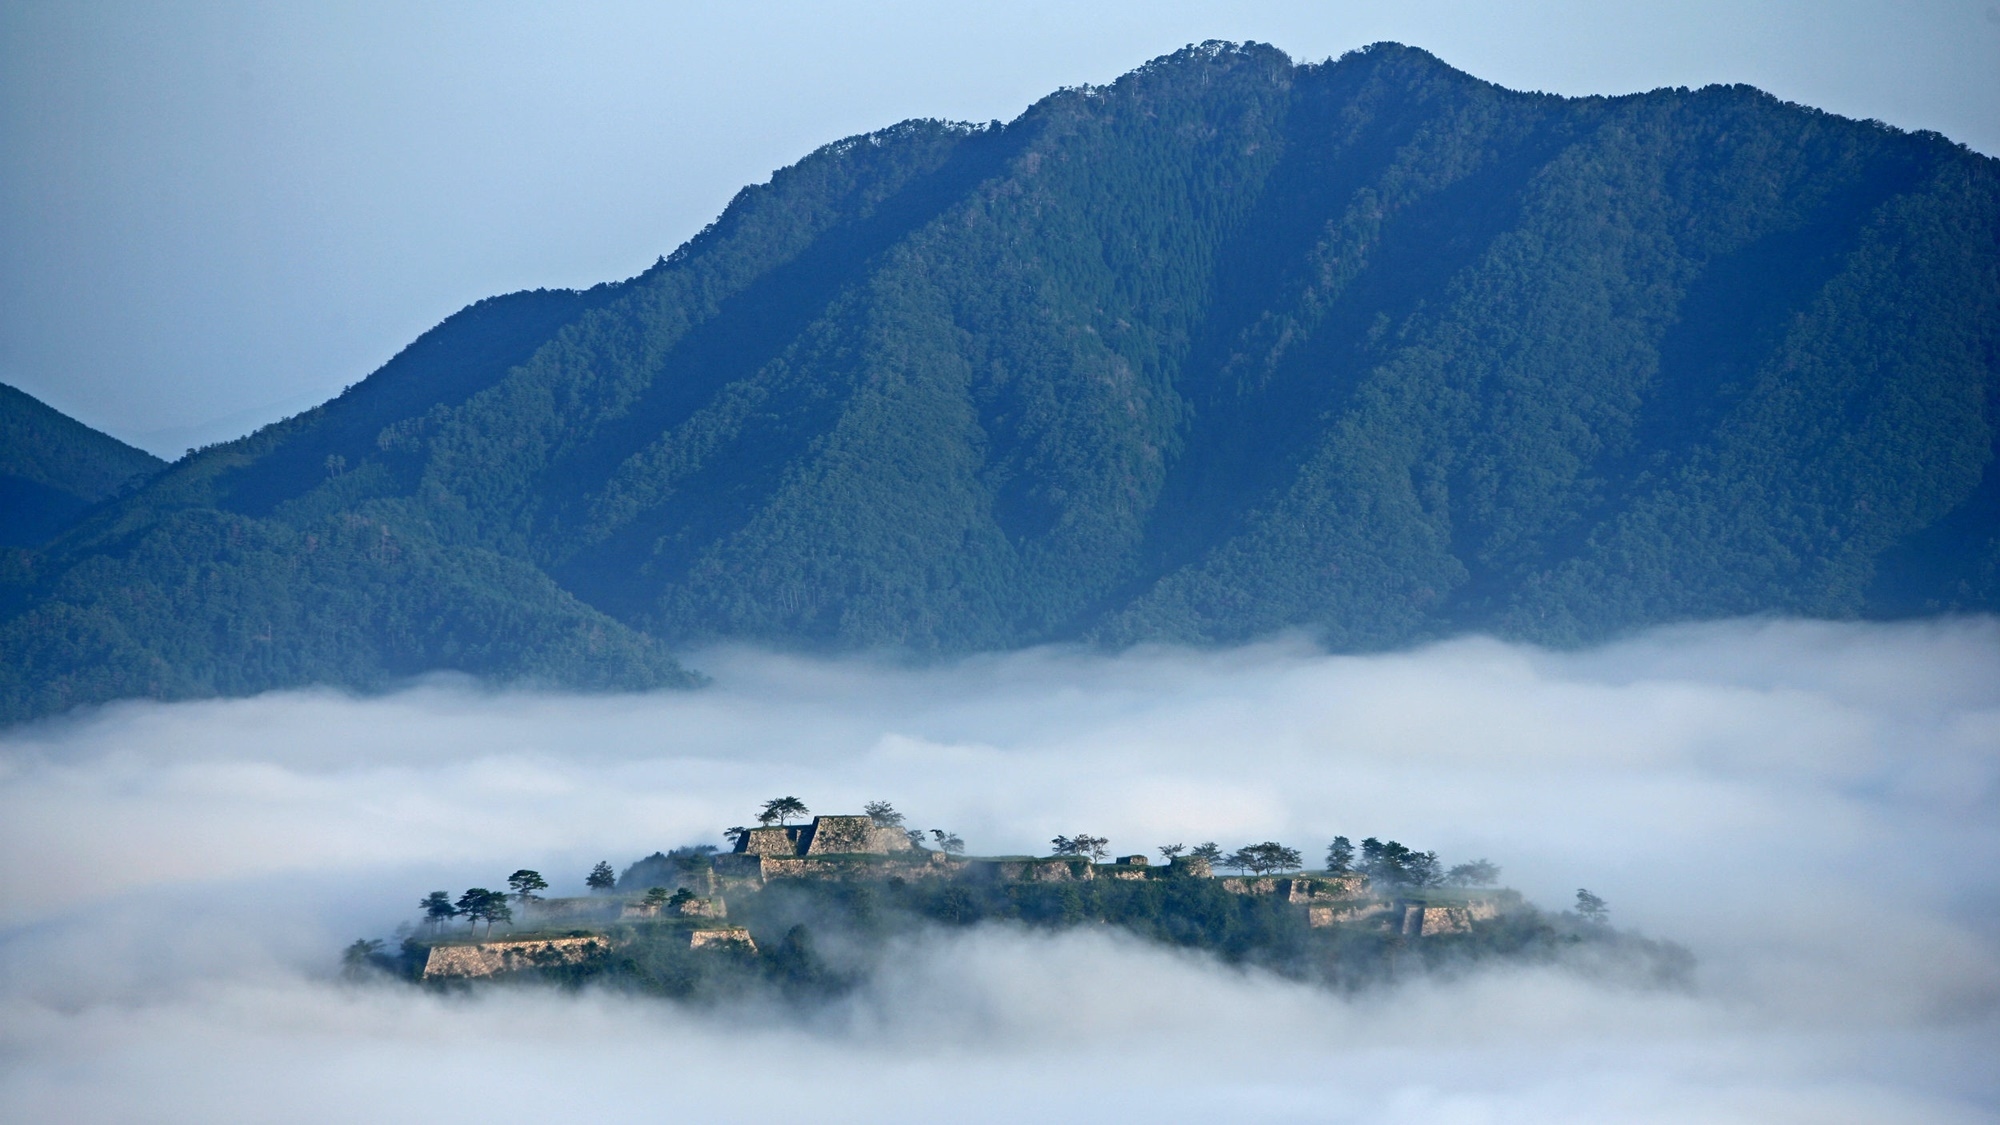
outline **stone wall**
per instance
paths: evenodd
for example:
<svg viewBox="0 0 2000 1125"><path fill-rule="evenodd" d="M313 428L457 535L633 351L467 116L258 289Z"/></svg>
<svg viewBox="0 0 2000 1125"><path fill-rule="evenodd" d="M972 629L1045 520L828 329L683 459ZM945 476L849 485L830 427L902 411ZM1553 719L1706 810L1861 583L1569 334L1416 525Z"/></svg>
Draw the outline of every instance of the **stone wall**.
<svg viewBox="0 0 2000 1125"><path fill-rule="evenodd" d="M844 853L827 855L791 857L767 856L761 858L761 873L764 880L788 877L840 880L882 878L930 878L955 876L967 866L965 861L937 852L919 852L913 849L900 856L874 856L867 853Z"/></svg>
<svg viewBox="0 0 2000 1125"><path fill-rule="evenodd" d="M753 953L758 951L748 927L729 927L693 930L689 935L689 949L714 948L734 948L743 949Z"/></svg>
<svg viewBox="0 0 2000 1125"><path fill-rule="evenodd" d="M1313 905L1308 907L1308 921L1310 926L1321 927L1360 921L1390 912L1392 908L1388 903L1377 900L1344 905Z"/></svg>
<svg viewBox="0 0 2000 1125"><path fill-rule="evenodd" d="M810 831L809 826L770 826L749 829L746 834L738 839L735 852L756 855L791 855L802 854L801 837Z"/></svg>
<svg viewBox="0 0 2000 1125"><path fill-rule="evenodd" d="M697 897L678 903L674 911L679 917L717 919L725 917L727 912L725 901L718 897Z"/></svg>
<svg viewBox="0 0 2000 1125"><path fill-rule="evenodd" d="M862 815L815 816L809 825L752 828L737 843L734 853L762 856L808 856L850 854L888 854L912 851L914 846L900 829L877 827L869 816Z"/></svg>
<svg viewBox="0 0 2000 1125"><path fill-rule="evenodd" d="M802 853L806 855L849 854L864 854L878 851L875 842L875 827L872 819L866 816L841 816L816 816ZM903 841L907 848L908 843L905 837Z"/></svg>
<svg viewBox="0 0 2000 1125"><path fill-rule="evenodd" d="M1475 900L1460 906L1409 904L1404 907L1401 929L1406 936L1434 936L1470 932L1473 922L1490 920L1498 915L1497 903L1486 900Z"/></svg>
<svg viewBox="0 0 2000 1125"><path fill-rule="evenodd" d="M1272 894L1294 903L1326 902L1348 899L1359 895L1367 883L1363 876L1344 874L1329 876L1266 876L1226 877L1221 880L1222 888L1232 893L1251 895Z"/></svg>
<svg viewBox="0 0 2000 1125"><path fill-rule="evenodd" d="M423 974L424 979L485 977L504 972L572 964L609 949L608 941L598 937L569 937L565 938L503 941L463 945L438 945L430 949Z"/></svg>

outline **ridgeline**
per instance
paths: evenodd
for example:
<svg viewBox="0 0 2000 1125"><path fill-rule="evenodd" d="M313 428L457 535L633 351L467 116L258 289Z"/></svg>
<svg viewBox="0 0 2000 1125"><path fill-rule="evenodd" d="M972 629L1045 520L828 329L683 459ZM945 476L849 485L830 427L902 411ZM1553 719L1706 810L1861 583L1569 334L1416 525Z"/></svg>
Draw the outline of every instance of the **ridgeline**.
<svg viewBox="0 0 2000 1125"><path fill-rule="evenodd" d="M1587 642L1656 623L1754 613L1875 618L2000 608L2000 164L1940 137L1839 118L1738 86L1579 99L1504 90L1393 43L1306 66L1265 45L1204 44L1149 63L1108 86L1060 90L1005 125L913 121L828 145L737 196L715 223L639 277L581 292L524 291L456 313L337 399L240 440L200 451L0 568L0 720L122 697L187 698L326 682L368 689L434 668L585 689L692 683L671 652L719 639L825 651L883 648L942 655L1055 641L1227 643L1297 626L1346 651L1397 646L1469 629L1557 645Z"/></svg>

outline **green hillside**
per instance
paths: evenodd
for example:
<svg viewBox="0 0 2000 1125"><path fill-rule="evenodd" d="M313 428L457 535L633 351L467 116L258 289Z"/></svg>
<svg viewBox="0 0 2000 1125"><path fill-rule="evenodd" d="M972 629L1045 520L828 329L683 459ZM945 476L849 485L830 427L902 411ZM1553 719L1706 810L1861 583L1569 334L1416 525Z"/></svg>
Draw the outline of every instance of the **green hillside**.
<svg viewBox="0 0 2000 1125"><path fill-rule="evenodd" d="M15 388L0 383L0 549L39 546L73 523L90 507L165 466L158 458L81 424Z"/></svg>
<svg viewBox="0 0 2000 1125"><path fill-rule="evenodd" d="M1390 646L1469 629L1568 644L1660 622L1766 611L1844 618L2000 608L2000 165L1939 137L1838 118L1739 86L1578 99L1504 91L1395 44L1301 67L1271 47L1205 44L1150 63L1109 86L1061 90L1003 126L916 121L831 144L739 195L712 226L638 278L582 293L526 292L473 305L325 407L192 457L40 551L14 585L0 642L0 713L16 717L128 694L185 696L325 681L366 685L434 667L588 687L683 682L666 650L723 638L793 646L949 653L1061 640L1222 642L1303 626L1343 649Z"/></svg>

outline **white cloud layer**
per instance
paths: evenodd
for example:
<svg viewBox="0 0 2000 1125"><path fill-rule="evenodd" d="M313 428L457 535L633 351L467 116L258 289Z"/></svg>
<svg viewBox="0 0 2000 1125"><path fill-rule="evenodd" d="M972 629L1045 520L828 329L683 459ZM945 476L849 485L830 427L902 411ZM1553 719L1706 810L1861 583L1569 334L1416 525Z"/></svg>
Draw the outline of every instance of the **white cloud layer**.
<svg viewBox="0 0 2000 1125"><path fill-rule="evenodd" d="M1141 651L1114 658L1045 649L920 670L719 650L698 659L717 684L698 693L602 697L490 693L445 680L373 700L310 692L181 705L132 704L0 734L0 1118L67 1121L416 1120L535 1115L616 1121L813 1113L819 1120L1506 1121L1989 1121L2000 1090L2000 621L1902 626L1734 622L1669 630L1603 649L1562 655L1468 639L1406 654L1333 658L1289 642L1219 652ZM469 1000L333 983L329 968L346 940L389 930L431 888L489 885L528 865L573 892L591 863L717 837L780 792L833 812L882 796L985 853L1038 850L1057 832L1106 834L1121 853L1177 841L1278 839L1316 854L1333 834L1390 836L1457 860L1490 856L1529 897L1557 907L1584 885L1611 901L1616 922L1688 944L1702 960L1694 994L1631 992L1548 970L1504 970L1347 999L1096 933L1051 938L984 930L913 950L850 1002L806 1020L747 1014L739 1026L656 1002L504 990Z"/></svg>

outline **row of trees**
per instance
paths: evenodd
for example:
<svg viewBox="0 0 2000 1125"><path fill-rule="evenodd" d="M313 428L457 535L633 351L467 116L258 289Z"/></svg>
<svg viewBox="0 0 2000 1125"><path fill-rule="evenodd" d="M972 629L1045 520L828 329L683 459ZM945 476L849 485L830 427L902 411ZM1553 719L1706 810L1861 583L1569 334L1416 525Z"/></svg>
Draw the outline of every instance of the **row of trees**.
<svg viewBox="0 0 2000 1125"><path fill-rule="evenodd" d="M1360 872L1376 882L1405 887L1465 886L1470 887L1491 886L1499 880L1500 868L1483 858L1444 869L1435 850L1419 852L1395 840L1383 841L1373 837L1365 838L1358 849L1344 836L1336 836L1329 847L1326 858L1326 869L1331 873Z"/></svg>
<svg viewBox="0 0 2000 1125"><path fill-rule="evenodd" d="M1379 883L1407 887L1460 886L1490 886L1497 882L1501 869L1484 858L1444 869L1435 851L1418 852L1394 840L1364 839L1358 850L1346 836L1336 836L1327 851L1326 870L1333 874L1358 872ZM1191 847L1179 842L1157 848L1169 863L1182 856L1205 861L1213 868L1233 869L1255 875L1298 870L1304 866L1301 850L1268 840L1226 852L1214 840ZM1108 838L1080 832L1073 836L1055 836L1051 842L1055 855L1103 860L1109 853Z"/></svg>
<svg viewBox="0 0 2000 1125"><path fill-rule="evenodd" d="M433 891L418 905L424 911L425 923L435 930L440 930L454 918L464 917L468 923L468 934L482 921L486 922L489 935L493 922L511 923L514 914L507 900L507 894L481 887L467 889L454 903L447 891Z"/></svg>

